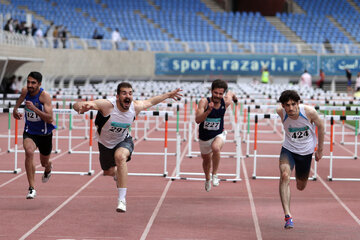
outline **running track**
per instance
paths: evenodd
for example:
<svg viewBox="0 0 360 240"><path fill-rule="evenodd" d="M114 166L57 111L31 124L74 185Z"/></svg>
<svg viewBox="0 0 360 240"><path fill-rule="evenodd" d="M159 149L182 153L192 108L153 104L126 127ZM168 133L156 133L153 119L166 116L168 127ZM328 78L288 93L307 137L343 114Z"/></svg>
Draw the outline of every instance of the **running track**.
<svg viewBox="0 0 360 240"><path fill-rule="evenodd" d="M95 175L89 176L54 174L47 184L41 183L41 174L36 174L36 187L38 195L34 200L26 200L27 182L23 164L24 154L19 153L19 162L22 172L18 174L0 173L0 239L126 239L170 240L251 239L359 239L360 231L359 182L327 181L329 160L324 158L318 166L318 181L309 181L307 188L302 192L296 191L295 182L291 182L292 199L291 206L295 224L295 228L291 230L283 230L284 219L278 193L278 180L252 180L253 158L245 158L241 165L241 181L236 183L228 182L221 182L220 186L206 193L203 181L168 180L162 177L130 176L127 196L128 210L125 214L116 212L117 193L114 181L109 177L103 177L98 162L98 154L93 157ZM88 154L70 154L66 153L67 141L60 139L60 149L66 150L52 156L55 171L87 171ZM129 165L129 172L162 172L162 157L146 156L134 156ZM360 160L339 160L334 163L334 175L354 177L359 177L360 169ZM257 175L278 176L277 159L258 159ZM182 142L182 169L201 173L201 158L187 158L187 143ZM142 152L163 152L163 142L144 141L139 131L139 138L136 142L135 151ZM6 152L8 139L0 138L0 169L10 169L13 163L14 154ZM257 153L279 154L280 144L260 144ZM234 173L234 159L223 158L220 167L220 171ZM74 150L88 150L88 140L76 139L72 145ZM341 155L349 154L351 147L337 145L335 147L336 154ZM0 128L0 134L7 134L7 115L3 114L0 118L3 124ZM154 130L154 124L150 124L149 137L163 137L163 132ZM169 157L168 162L169 175L174 175L175 157ZM259 135L262 139L279 139L279 132ZM235 151L235 144L227 143L222 151ZM169 152L175 152L175 142L169 142ZM84 131L74 130L72 135L81 135ZM175 132L169 132L169 138L175 138ZM68 130L59 130L60 134L66 135ZM36 153L35 162L39 167L39 159ZM193 148L197 152L198 146L194 142ZM169 128L175 128L175 124L169 124ZM272 128L263 125L261 129ZM245 153L245 143L241 149ZM94 143L94 152L98 148ZM20 123L19 130L24 127Z"/></svg>

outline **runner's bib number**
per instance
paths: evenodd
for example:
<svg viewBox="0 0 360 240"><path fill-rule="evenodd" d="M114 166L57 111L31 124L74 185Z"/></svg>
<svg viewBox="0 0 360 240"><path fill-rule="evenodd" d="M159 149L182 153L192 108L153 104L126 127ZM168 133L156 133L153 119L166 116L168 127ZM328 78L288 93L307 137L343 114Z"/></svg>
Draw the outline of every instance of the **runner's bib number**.
<svg viewBox="0 0 360 240"><path fill-rule="evenodd" d="M123 128L111 126L109 130L111 132L118 133L122 133L126 131L127 129L128 128Z"/></svg>
<svg viewBox="0 0 360 240"><path fill-rule="evenodd" d="M127 123L111 122L110 126L109 131L115 133L119 133L123 134L129 127L130 129L131 124Z"/></svg>
<svg viewBox="0 0 360 240"><path fill-rule="evenodd" d="M301 142L308 138L309 137L309 133L308 131L310 130L306 130L304 131L298 131L291 133L291 140L294 142Z"/></svg>
<svg viewBox="0 0 360 240"><path fill-rule="evenodd" d="M37 122L42 120L41 119L40 116L36 114L36 113L32 111L26 110L25 112L27 121L33 122Z"/></svg>
<svg viewBox="0 0 360 240"><path fill-rule="evenodd" d="M204 129L209 130L215 131L220 129L221 118L207 118L204 122Z"/></svg>

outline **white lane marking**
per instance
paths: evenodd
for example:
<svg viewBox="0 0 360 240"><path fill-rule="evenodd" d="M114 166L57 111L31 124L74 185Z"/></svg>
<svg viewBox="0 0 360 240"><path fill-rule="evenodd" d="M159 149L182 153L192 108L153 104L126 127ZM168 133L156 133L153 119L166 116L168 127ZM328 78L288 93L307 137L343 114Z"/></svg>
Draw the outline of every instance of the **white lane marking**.
<svg viewBox="0 0 360 240"><path fill-rule="evenodd" d="M10 183L16 180L26 174L26 171L22 172L24 173L21 173L15 177L0 185L0 188L5 186ZM50 159L50 160L54 161L58 158L64 156L62 155L68 154L67 150L66 153L64 150L64 152ZM75 149L85 143L87 142L85 141L81 143L80 143L77 145L73 147ZM37 168L41 167L41 164L37 164L35 168L37 169Z"/></svg>
<svg viewBox="0 0 360 240"><path fill-rule="evenodd" d="M242 160L242 167L247 190L250 203L252 216L255 228L256 235L258 240L262 240L262 237L259 223L258 218L256 213L256 209L252 192L248 176L246 167L245 162L246 161Z"/></svg>
<svg viewBox="0 0 360 240"><path fill-rule="evenodd" d="M54 210L31 229L29 231L19 238L19 240L23 240L25 239L35 231L43 224L53 216L66 205L73 199L81 192L91 183L96 179L102 174L102 171L99 172L99 173L92 178L77 191Z"/></svg>
<svg viewBox="0 0 360 240"><path fill-rule="evenodd" d="M151 228L156 217L157 216L161 206L162 206L163 202L172 183L172 182L173 181L169 180L153 212L150 218L146 227L145 228L140 240L145 240ZM186 153L188 146L188 144L187 143L180 157L180 162L182 161ZM175 167L171 175L172 177L175 173L176 169L176 167ZM194 129L192 135L194 135L195 130Z"/></svg>
<svg viewBox="0 0 360 240"><path fill-rule="evenodd" d="M73 199L82 191L103 173L103 171L100 171L99 173L92 178L86 183L77 191L71 196L67 199L59 206L48 215L44 218L37 224L20 238L18 239L21 240L26 239L27 237L35 231L43 224L48 220L60 210ZM135 144L134 142L134 146L144 139L144 137L143 135ZM155 126L153 129L152 129L147 133L150 133L155 130Z"/></svg>

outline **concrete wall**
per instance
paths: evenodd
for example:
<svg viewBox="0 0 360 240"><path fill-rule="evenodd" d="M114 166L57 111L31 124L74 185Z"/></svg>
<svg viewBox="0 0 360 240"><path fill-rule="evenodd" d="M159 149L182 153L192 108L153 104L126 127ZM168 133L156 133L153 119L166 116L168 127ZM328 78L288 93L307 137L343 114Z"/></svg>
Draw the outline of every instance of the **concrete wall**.
<svg viewBox="0 0 360 240"><path fill-rule="evenodd" d="M12 57L40 58L45 60L43 64L25 64L15 73L18 75L26 75L31 71L39 71L45 75L76 75L95 75L128 76L154 76L154 53L150 52L143 52L113 51L85 50L55 49L49 49L21 47L6 45L0 45L0 56Z"/></svg>

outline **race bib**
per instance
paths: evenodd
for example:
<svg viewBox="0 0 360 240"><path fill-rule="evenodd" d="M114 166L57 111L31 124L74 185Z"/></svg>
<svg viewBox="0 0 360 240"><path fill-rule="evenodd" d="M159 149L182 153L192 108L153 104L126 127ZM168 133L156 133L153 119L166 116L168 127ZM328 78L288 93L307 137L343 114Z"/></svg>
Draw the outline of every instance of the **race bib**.
<svg viewBox="0 0 360 240"><path fill-rule="evenodd" d="M35 112L28 109L25 109L26 119L28 121L32 122L36 122L41 121L41 120L40 116L35 113Z"/></svg>
<svg viewBox="0 0 360 240"><path fill-rule="evenodd" d="M204 122L204 129L208 130L215 131L220 129L221 118L206 118L206 120Z"/></svg>
<svg viewBox="0 0 360 240"><path fill-rule="evenodd" d="M310 131L308 126L304 126L306 127L298 128L289 128L289 131L291 136L291 140L294 142L301 142L307 139L310 135L309 131Z"/></svg>
<svg viewBox="0 0 360 240"><path fill-rule="evenodd" d="M131 125L132 124L126 123L121 123L115 122L111 122L110 126L109 131L115 133L124 133Z"/></svg>

